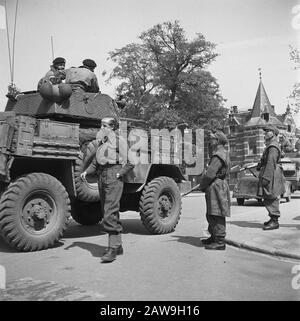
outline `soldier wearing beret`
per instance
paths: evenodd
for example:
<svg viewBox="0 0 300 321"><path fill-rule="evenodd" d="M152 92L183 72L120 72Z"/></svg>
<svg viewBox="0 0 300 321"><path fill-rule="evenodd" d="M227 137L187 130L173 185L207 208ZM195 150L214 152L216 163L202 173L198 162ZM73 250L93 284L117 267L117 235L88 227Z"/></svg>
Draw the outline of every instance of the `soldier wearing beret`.
<svg viewBox="0 0 300 321"><path fill-rule="evenodd" d="M212 150L212 155L205 171L201 176L200 181L200 189L205 192L206 204L206 216L208 223L208 230L211 235L208 239L202 240L202 243L205 244L205 248L209 250L225 250L225 244L224 240L226 235L226 217L230 217L230 190L226 178L228 175L230 166L229 155L225 148L227 141L227 139L223 132L219 131L210 133L209 139Z"/></svg>
<svg viewBox="0 0 300 321"><path fill-rule="evenodd" d="M53 85L61 83L65 78L65 66L66 60L62 57L58 57L53 60L53 61L49 71L46 74L39 82L37 88L39 90L42 84L47 83L53 84Z"/></svg>
<svg viewBox="0 0 300 321"><path fill-rule="evenodd" d="M66 71L66 83L70 84L72 88L73 91L90 92L94 93L98 93L99 91L99 87L97 78L94 72L94 70L97 66L97 65L94 60L90 59L86 59L82 61L82 66L76 68L76 67L71 68L67 70Z"/></svg>
<svg viewBox="0 0 300 321"><path fill-rule="evenodd" d="M266 146L259 164L257 168L260 171L259 174L258 190L257 195L264 199L264 205L268 212L270 219L264 223L263 230L271 230L280 228L278 220L280 216L279 204L281 195L285 193L285 181L282 168L279 164L279 162L281 155L281 147L277 139L279 132L277 128L273 125L269 125L264 128L265 134L265 144Z"/></svg>
<svg viewBox="0 0 300 321"><path fill-rule="evenodd" d="M113 118L102 118L101 124L101 128L97 135L96 140L92 141L87 148L92 151L85 157L85 167L88 166L86 170L81 174L81 178L84 180L87 174L98 172L98 185L102 208L104 217L101 223L104 230L108 235L108 248L106 252L101 258L102 263L109 263L115 260L118 255L123 254L122 240L121 236L122 230L122 226L119 213L120 203L124 185L123 178L126 173L131 170L134 166L127 158L127 143L119 133L117 121Z"/></svg>

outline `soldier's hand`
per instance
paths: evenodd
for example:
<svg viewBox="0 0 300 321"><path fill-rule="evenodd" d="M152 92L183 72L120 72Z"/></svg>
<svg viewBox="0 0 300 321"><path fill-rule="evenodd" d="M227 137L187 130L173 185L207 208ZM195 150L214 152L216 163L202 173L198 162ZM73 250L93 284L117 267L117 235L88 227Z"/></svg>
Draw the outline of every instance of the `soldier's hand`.
<svg viewBox="0 0 300 321"><path fill-rule="evenodd" d="M82 173L81 174L80 176L83 181L86 180L86 173L87 175L86 171Z"/></svg>

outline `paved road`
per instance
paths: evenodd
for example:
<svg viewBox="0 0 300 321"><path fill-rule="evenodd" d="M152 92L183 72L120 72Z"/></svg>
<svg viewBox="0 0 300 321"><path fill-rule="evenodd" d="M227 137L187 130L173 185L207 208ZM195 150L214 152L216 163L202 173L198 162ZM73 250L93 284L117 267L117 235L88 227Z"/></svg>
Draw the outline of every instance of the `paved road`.
<svg viewBox="0 0 300 321"><path fill-rule="evenodd" d="M182 216L176 231L168 235L149 235L142 226L138 214L133 212L123 213L125 255L118 257L118 260L110 264L100 264L100 258L106 246L106 235L100 234L98 226L88 227L81 226L72 221L63 238L55 248L33 253L19 253L12 250L0 239L0 264L6 267L7 281L7 289L0 292L0 300L93 300L97 301L106 300L110 301L129 300L192 300L300 300L300 289L292 289L292 280L296 277L292 270L296 263L292 261L278 259L228 246L226 251L208 251L203 248L198 238L203 235L206 225L204 216L205 204L203 195L184 198ZM239 211L244 209L240 206Z"/></svg>

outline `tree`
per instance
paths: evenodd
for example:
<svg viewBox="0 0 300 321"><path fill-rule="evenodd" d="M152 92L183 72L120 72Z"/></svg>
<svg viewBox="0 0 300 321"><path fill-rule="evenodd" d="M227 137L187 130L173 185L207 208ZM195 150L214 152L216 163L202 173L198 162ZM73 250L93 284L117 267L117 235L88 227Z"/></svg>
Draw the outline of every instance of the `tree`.
<svg viewBox="0 0 300 321"><path fill-rule="evenodd" d="M295 113L299 112L300 108L300 82L295 82L293 90L290 96L294 101L293 106L293 113ZM290 57L293 62L294 62L295 66L295 70L299 69L300 67L300 55L299 50L290 46Z"/></svg>
<svg viewBox="0 0 300 321"><path fill-rule="evenodd" d="M140 39L142 44L131 44L110 53L110 57L117 65L112 72L108 80L116 78L123 80L117 89L118 94L124 94L129 104L124 110L124 114L129 117L141 117L158 127L165 126L172 126L177 122L187 122L189 126L216 127L215 121L221 127L226 115L226 110L223 106L224 100L219 92L219 87L215 78L205 69L218 55L214 52L215 44L206 41L203 35L198 33L194 39L190 41L186 38L184 30L180 27L179 21L158 24L141 34Z"/></svg>
<svg viewBox="0 0 300 321"><path fill-rule="evenodd" d="M144 113L144 109L152 98L151 93L158 84L155 78L154 70L155 66L150 54L144 45L132 43L120 49L117 49L109 53L111 60L118 65L114 68L107 81L116 78L122 80L121 84L117 88L117 94L126 97L127 103L130 107L127 111L127 116L131 117Z"/></svg>

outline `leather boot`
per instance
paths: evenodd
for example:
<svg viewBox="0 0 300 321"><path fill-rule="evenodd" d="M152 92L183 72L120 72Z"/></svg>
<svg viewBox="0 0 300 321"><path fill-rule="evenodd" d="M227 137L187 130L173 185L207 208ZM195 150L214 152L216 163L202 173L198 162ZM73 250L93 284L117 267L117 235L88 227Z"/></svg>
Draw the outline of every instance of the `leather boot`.
<svg viewBox="0 0 300 321"><path fill-rule="evenodd" d="M226 246L224 240L225 239L215 238L215 240L211 243L205 246L205 249L210 250L225 250Z"/></svg>
<svg viewBox="0 0 300 321"><path fill-rule="evenodd" d="M270 219L262 224L265 226L271 223L272 219L271 217Z"/></svg>
<svg viewBox="0 0 300 321"><path fill-rule="evenodd" d="M111 262L115 260L117 255L122 255L124 251L123 250L121 238L121 234L109 234L108 237L108 248L107 250L101 258L102 263L107 263Z"/></svg>
<svg viewBox="0 0 300 321"><path fill-rule="evenodd" d="M270 221L268 222L269 223L263 226L263 230L271 230L278 229L279 227L278 218L274 218L272 217Z"/></svg>
<svg viewBox="0 0 300 321"><path fill-rule="evenodd" d="M209 238L205 239L203 239L201 240L202 244L207 245L213 243L214 239L211 235Z"/></svg>
<svg viewBox="0 0 300 321"><path fill-rule="evenodd" d="M110 248L112 247L108 248L108 250L101 258L102 263L109 263L115 260L117 255L117 248Z"/></svg>

